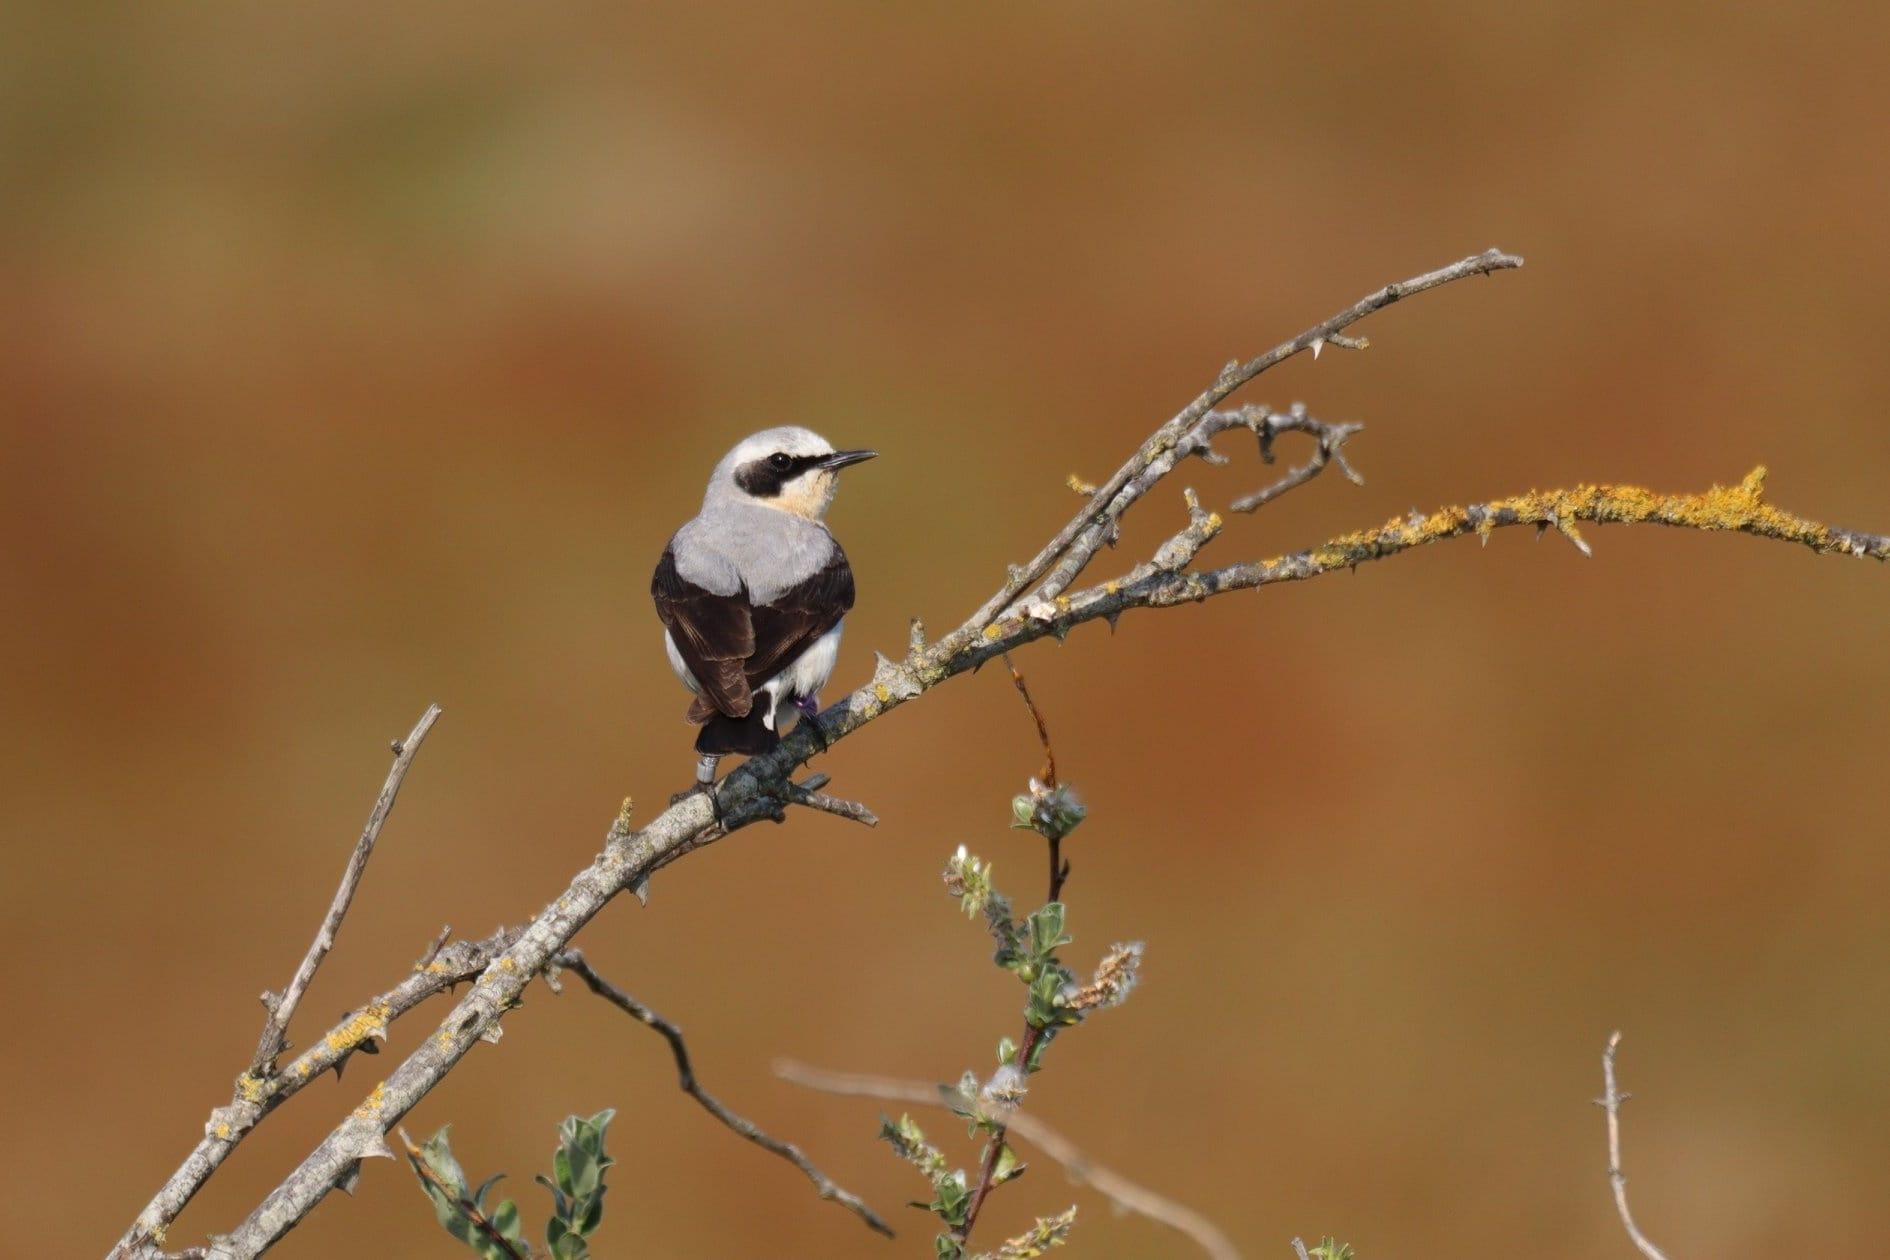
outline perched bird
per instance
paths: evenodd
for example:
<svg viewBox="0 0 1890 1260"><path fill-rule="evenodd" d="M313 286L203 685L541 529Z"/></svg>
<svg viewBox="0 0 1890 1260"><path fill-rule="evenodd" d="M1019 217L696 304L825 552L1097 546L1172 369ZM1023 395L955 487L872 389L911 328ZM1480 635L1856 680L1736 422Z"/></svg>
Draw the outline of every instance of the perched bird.
<svg viewBox="0 0 1890 1260"><path fill-rule="evenodd" d="M779 744L782 719L797 711L810 722L818 712L817 693L833 672L844 615L854 604L854 581L846 556L822 520L835 494L838 470L876 456L871 450L837 450L821 436L801 427L779 427L758 432L739 443L716 464L699 514L674 534L654 573L651 589L672 670L695 695L686 715L698 725L696 790L708 790L722 755L764 753Z"/></svg>

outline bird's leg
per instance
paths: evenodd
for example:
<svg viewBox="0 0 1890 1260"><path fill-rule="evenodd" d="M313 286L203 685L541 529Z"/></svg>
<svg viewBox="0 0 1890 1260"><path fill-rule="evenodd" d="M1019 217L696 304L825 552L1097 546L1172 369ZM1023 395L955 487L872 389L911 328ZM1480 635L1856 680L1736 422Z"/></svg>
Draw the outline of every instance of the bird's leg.
<svg viewBox="0 0 1890 1260"><path fill-rule="evenodd" d="M714 794L715 772L722 754L705 753L700 755L697 764L695 782L691 788L672 796L671 805L677 804L696 794L707 794L717 821L721 820L720 806Z"/></svg>
<svg viewBox="0 0 1890 1260"><path fill-rule="evenodd" d="M797 697L793 702L800 715L800 722L807 724L814 734L822 752L826 752L831 744L826 729L819 720L820 706L818 696L811 694Z"/></svg>

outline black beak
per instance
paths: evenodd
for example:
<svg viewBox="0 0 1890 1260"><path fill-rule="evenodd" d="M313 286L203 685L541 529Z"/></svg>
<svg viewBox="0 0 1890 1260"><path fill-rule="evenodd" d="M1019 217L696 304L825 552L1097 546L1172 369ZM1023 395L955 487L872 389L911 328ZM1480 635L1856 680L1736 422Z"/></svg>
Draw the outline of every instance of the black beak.
<svg viewBox="0 0 1890 1260"><path fill-rule="evenodd" d="M842 450L823 457L817 466L827 470L834 471L875 458L878 452L871 450Z"/></svg>

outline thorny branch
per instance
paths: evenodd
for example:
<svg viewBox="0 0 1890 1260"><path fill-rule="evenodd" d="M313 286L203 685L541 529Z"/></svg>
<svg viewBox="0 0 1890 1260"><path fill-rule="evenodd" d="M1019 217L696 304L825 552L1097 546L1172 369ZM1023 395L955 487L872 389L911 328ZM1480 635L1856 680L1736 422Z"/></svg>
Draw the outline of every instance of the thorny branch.
<svg viewBox="0 0 1890 1260"><path fill-rule="evenodd" d="M953 636L967 639L986 627L1033 583L1045 579L1035 595L1039 601L1055 598L1074 580L1101 546L1114 538L1118 519L1180 459L1179 443L1222 400L1273 366L1307 349L1315 354L1328 343L1351 349L1364 348L1366 342L1340 335L1354 323L1403 298L1471 276L1522 266L1522 258L1492 249L1423 275L1389 285L1250 361L1229 363L1211 385L1158 430L1089 499L1089 503L1028 563L1012 570L1008 581Z"/></svg>
<svg viewBox="0 0 1890 1260"><path fill-rule="evenodd" d="M1239 1260L1239 1252L1221 1230L1202 1215L1096 1163L1065 1136L1029 1112L1018 1110L1007 1121L1007 1130L1065 1168L1072 1181L1091 1187L1121 1208L1179 1231L1197 1243L1213 1260ZM835 1095L864 1097L912 1105L945 1108L950 1106L936 1084L863 1074L820 1069L789 1060L777 1060L773 1070L779 1078L803 1087Z"/></svg>
<svg viewBox="0 0 1890 1260"><path fill-rule="evenodd" d="M515 938L503 930L482 941L447 944L445 929L429 945L406 979L346 1016L307 1051L278 1072L274 1061L287 1050L286 1027L315 973L331 947L400 788L420 746L442 713L430 705L406 738L393 744L394 762L347 865L333 901L291 984L280 998L264 995L270 1013L251 1066L237 1078L231 1103L211 1111L202 1139L155 1195L111 1254L114 1258L152 1253L171 1223L234 1148L267 1114L330 1068L339 1076L354 1051L375 1054L392 1021L429 997L477 977Z"/></svg>
<svg viewBox="0 0 1890 1260"><path fill-rule="evenodd" d="M560 954L555 965L578 975L592 992L661 1035L670 1046L679 1077L679 1087L728 1129L759 1147L785 1159L801 1171L815 1187L820 1198L837 1202L860 1217L868 1226L889 1238L895 1232L858 1196L835 1183L806 1157L798 1146L772 1137L752 1122L732 1112L698 1083L684 1037L679 1027L600 975L579 950L567 950Z"/></svg>
<svg viewBox="0 0 1890 1260"><path fill-rule="evenodd" d="M1604 1096L1595 1102L1606 1111L1609 1154L1609 1177L1618 1214L1631 1241L1647 1260L1666 1260L1665 1256L1641 1231L1632 1217L1626 1194L1627 1179L1622 1168L1620 1136L1620 1107L1631 1095L1618 1091L1614 1064L1622 1034L1617 1030L1610 1036L1602 1055Z"/></svg>
<svg viewBox="0 0 1890 1260"><path fill-rule="evenodd" d="M406 978L346 1017L278 1074L266 1081L247 1072L238 1078L232 1102L211 1112L200 1141L133 1224L132 1233L112 1255L152 1254L131 1249L161 1241L166 1228L236 1146L273 1110L331 1068L338 1075L356 1050L372 1054L394 1020L428 998L477 977L511 944L516 934L502 930L480 941L434 942Z"/></svg>
<svg viewBox="0 0 1890 1260"><path fill-rule="evenodd" d="M1202 394L1154 432L1031 561L1012 570L997 592L948 636L930 645L915 622L909 650L898 662L881 656L871 680L820 714L818 733L801 723L773 751L742 764L707 794L688 796L638 830L622 815L609 827L602 852L486 968L437 1028L240 1223L209 1249L214 1260L249 1260L267 1250L370 1156L389 1153L383 1136L454 1068L586 923L621 891L643 887L652 872L675 858L779 812L789 774L817 754L914 698L1008 650L1137 608L1167 607L1232 591L1302 580L1464 534L1523 524L1552 528L1580 543L1576 522L1653 523L1702 530L1738 530L1827 553L1890 558L1890 538L1828 527L1774 508L1761 499L1762 469L1734 488L1666 497L1633 487L1588 486L1522 495L1389 523L1289 555L1202 572L1191 569L1195 557L1220 532L1223 518L1189 499L1188 522L1146 561L1118 578L1076 592L1069 590L1135 503L1210 435L1203 424L1227 426L1213 409L1263 371L1303 351L1363 345L1345 330L1395 301L1454 281L1520 266L1521 259L1493 250L1379 290L1255 359L1229 365ZM189 1186L180 1196L159 1196L128 1232L115 1255L148 1259L163 1231L210 1170L191 1172L189 1163L172 1178Z"/></svg>

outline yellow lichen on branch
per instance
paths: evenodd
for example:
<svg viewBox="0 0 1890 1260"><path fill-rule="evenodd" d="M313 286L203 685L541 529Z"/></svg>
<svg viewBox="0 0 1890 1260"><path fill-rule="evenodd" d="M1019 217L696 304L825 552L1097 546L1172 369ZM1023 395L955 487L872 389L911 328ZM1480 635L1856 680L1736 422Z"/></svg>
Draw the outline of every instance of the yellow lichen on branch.
<svg viewBox="0 0 1890 1260"><path fill-rule="evenodd" d="M1645 523L1705 531L1738 531L1769 539L1799 544L1820 553L1890 560L1890 536L1836 528L1774 507L1764 499L1765 468L1761 465L1733 486L1714 486L1700 493L1662 494L1638 486L1581 484L1571 488L1539 491L1391 519L1379 527L1342 534L1310 549L1204 572L1186 567L1219 520L1211 514L1197 512L1187 527L1164 543L1154 558L1129 577L1037 605L1050 613L1018 613L998 618L982 628L984 641L1015 648L1043 634L1066 634L1071 626L1097 617L1113 622L1127 609L1197 602L1225 592L1305 580L1473 532L1486 540L1498 528L1525 525L1556 529L1585 554L1592 554L1576 523L1630 524Z"/></svg>
<svg viewBox="0 0 1890 1260"><path fill-rule="evenodd" d="M1429 514L1392 519L1379 528L1344 534L1310 551L1309 558L1320 569L1336 568L1473 531L1487 537L1496 527L1523 524L1557 528L1584 550L1588 549L1572 523L1580 521L1614 524L1652 523L1706 531L1739 531L1806 546L1817 552L1885 558L1890 555L1890 539L1838 530L1778 508L1763 500L1766 469L1761 465L1734 486L1715 486L1702 493L1664 495L1637 486L1579 485L1572 488L1530 492L1470 507L1448 506Z"/></svg>
<svg viewBox="0 0 1890 1260"><path fill-rule="evenodd" d="M391 1012L387 1002L376 1002L364 1008L325 1035L324 1042L329 1051L339 1052L351 1049L371 1037L384 1038Z"/></svg>
<svg viewBox="0 0 1890 1260"><path fill-rule="evenodd" d="M378 1082L369 1095L355 1110L355 1115L365 1117L376 1115L384 1108L386 1092L386 1082Z"/></svg>

